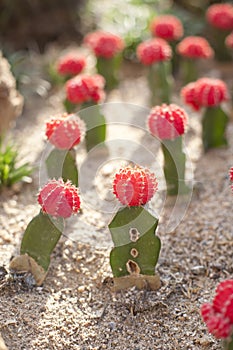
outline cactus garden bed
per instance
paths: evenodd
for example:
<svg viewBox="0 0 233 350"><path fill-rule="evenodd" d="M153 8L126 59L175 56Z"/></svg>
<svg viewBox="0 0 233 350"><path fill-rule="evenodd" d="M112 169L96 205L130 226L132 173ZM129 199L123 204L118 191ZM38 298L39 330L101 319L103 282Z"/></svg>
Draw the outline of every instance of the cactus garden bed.
<svg viewBox="0 0 233 350"><path fill-rule="evenodd" d="M161 189L159 200L164 203L160 206L158 234L162 243L162 247L156 270L161 278L161 287L156 291L144 290L140 291L133 287L126 291L116 292L109 263L109 255L112 245L111 237L107 227L114 213L106 209L111 201L111 180L121 163L116 154L126 158L131 156L144 166L153 166L151 159L139 151L142 144L147 150L155 147L150 134L139 129L132 131L133 139L129 144L128 150L122 151L122 136L128 133L121 114L119 125L109 130L109 140L121 141L116 148L114 162L110 155L107 159L104 153L96 154L85 163L85 147L80 146L77 158L84 167L81 171L85 176L81 185L87 205L77 217L70 219L62 236L52 255L51 264L45 281L42 286L34 286L32 276L26 273L15 275L9 275L8 265L11 258L18 254L22 234L30 220L38 213L38 206L35 199L40 183L41 172L35 170L32 183L15 185L12 189L6 189L1 192L0 217L0 332L9 350L32 350L65 349L69 350L110 349L124 350L165 349L171 350L186 349L219 349L219 342L208 333L200 315L200 305L212 298L218 282L232 277L232 225L233 219L231 194L228 176L229 169L232 165L233 143L233 125L231 121L227 130L229 147L209 151L203 155L201 148L201 126L200 117L193 112L189 112L190 117L189 126L185 141L189 156L192 162L194 175L192 195L182 200L174 206L178 213L172 213L174 201L165 198ZM39 97L38 92L28 96L23 114L18 121L13 133L23 158L41 169L40 161L46 146L43 140L44 120L58 112L63 112L62 98L60 92L53 90ZM139 111L148 104L149 93L143 67L132 63L125 63L121 72L123 78L119 87L108 95L106 109L106 117L109 122L114 113L128 110L129 114L134 112L134 125L142 126ZM231 77L233 72L231 65L215 65L211 67L214 76L217 69L219 76L232 85ZM100 210L98 206L101 200L105 206ZM155 206L159 198L155 198L152 202ZM202 66L203 72L208 67Z"/></svg>

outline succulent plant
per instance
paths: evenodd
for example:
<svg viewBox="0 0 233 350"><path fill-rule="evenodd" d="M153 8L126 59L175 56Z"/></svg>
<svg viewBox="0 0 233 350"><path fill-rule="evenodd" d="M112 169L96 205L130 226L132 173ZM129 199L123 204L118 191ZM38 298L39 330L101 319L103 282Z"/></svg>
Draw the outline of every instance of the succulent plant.
<svg viewBox="0 0 233 350"><path fill-rule="evenodd" d="M206 324L209 331L212 334L218 339L222 339L223 343L223 350L233 350L233 331L232 333L233 326L233 297L232 299L233 291L233 280L228 279L222 282L217 286L214 299L213 299L212 303L206 303L202 304L201 309L201 314L203 319Z"/></svg>
<svg viewBox="0 0 233 350"><path fill-rule="evenodd" d="M170 46L164 39L158 38L153 38L139 44L137 48L137 56L141 63L149 67L148 74L148 81L150 89L151 95L151 105L170 102L172 86L173 82L171 74L171 64L172 50Z"/></svg>
<svg viewBox="0 0 233 350"><path fill-rule="evenodd" d="M66 90L67 98L65 104L68 110L73 110L74 105L79 105L80 109L79 114L84 121L86 125L86 134L85 138L87 151L91 150L94 147L104 142L106 137L106 123L104 115L100 112L100 107L98 104L102 102L105 96L105 93L103 89L105 84L105 79L101 75L97 74L92 76L85 75L81 75L74 78L68 81L66 85Z"/></svg>
<svg viewBox="0 0 233 350"><path fill-rule="evenodd" d="M206 151L210 149L227 145L227 141L225 133L229 118L221 106L221 103L225 101L229 98L229 93L226 84L222 80L209 78L204 77L196 81L185 86L181 91L181 95L185 103L191 106L193 109L198 111L201 107L205 108L202 118L202 137L204 150Z"/></svg>
<svg viewBox="0 0 233 350"><path fill-rule="evenodd" d="M185 170L186 156L183 151L182 140L182 135L186 132L187 116L184 110L178 106L174 104L167 105L166 103L162 105L153 107L148 117L148 128L151 134L161 140L161 146L164 158L164 173L166 181L168 195L174 195L183 194L189 191L189 189L185 183Z"/></svg>
<svg viewBox="0 0 233 350"><path fill-rule="evenodd" d="M155 234L158 223L158 219L151 214L143 207L152 197L157 189L157 181L154 175L146 169L137 166L133 167L129 166L120 170L115 176L113 187L114 194L124 206L118 211L109 225L110 230L114 246L110 254L110 263L112 270L116 289L123 289L135 285L139 288L157 289L160 284L158 276L155 273L155 267L158 260L161 245L160 240Z"/></svg>
<svg viewBox="0 0 233 350"><path fill-rule="evenodd" d="M26 229L23 236L20 249L20 255L15 257L11 262L10 265L11 270L18 272L30 272L33 276L37 285L41 285L43 282L47 273L50 263L50 256L62 234L64 230L64 219L65 219L78 212L80 208L80 200L77 188L68 181L64 183L62 179L57 180L53 179L48 182L40 191L38 195L38 202L42 208L38 215L31 220Z"/></svg>
<svg viewBox="0 0 233 350"><path fill-rule="evenodd" d="M119 36L112 34L108 32L100 31L96 31L86 35L84 39L84 43L92 50L96 57L97 61L96 67L98 73L102 75L105 79L106 83L106 89L111 90L118 85L118 78L119 68L121 63L122 57L121 53L124 47L124 42Z"/></svg>
<svg viewBox="0 0 233 350"><path fill-rule="evenodd" d="M179 55L183 57L182 67L182 71L183 79L184 83L187 84L197 79L198 77L198 72L197 68L196 61L202 59L209 59L214 56L214 52L206 39L202 37L198 36L187 36L178 44L176 49Z"/></svg>
<svg viewBox="0 0 233 350"><path fill-rule="evenodd" d="M78 170L76 164L76 156L74 148L76 146L81 142L84 136L85 132L85 125L83 121L78 117L74 115L69 115L65 113L61 116L52 119L46 123L46 135L49 141L55 148L50 153L46 160L47 171L50 178L57 178L62 177L64 181L70 180L74 185L78 186Z"/></svg>

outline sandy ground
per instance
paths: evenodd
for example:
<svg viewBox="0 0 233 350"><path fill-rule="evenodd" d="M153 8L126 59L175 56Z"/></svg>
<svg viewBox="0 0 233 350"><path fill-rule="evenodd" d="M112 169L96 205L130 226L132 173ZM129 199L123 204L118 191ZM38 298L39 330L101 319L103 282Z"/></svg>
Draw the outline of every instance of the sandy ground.
<svg viewBox="0 0 233 350"><path fill-rule="evenodd" d="M202 154L200 136L200 118L190 112L190 126L185 140L189 161L188 175L194 188L191 197L184 197L176 204L171 200L166 200L161 169L161 156L158 152L158 146L145 129L143 116L147 113L146 105L149 94L141 70L133 69L127 65L124 71L124 79L118 90L112 92L107 101L120 103L106 104L104 108L108 122L115 122L118 117L118 125L111 125L108 134L108 154L86 154L83 147L78 148L77 159L81 174L85 174L85 180L80 186L83 203L83 212L68 222L65 233L53 253L49 272L42 287L32 287L30 276L13 276L7 273L10 259L17 252L23 232L30 220L39 210L36 200L37 187L44 181L41 163L46 146L43 140L44 121L62 108L60 92L52 91L48 96L42 97L34 95L27 99L24 114L19 120L13 134L19 145L22 157L30 161L37 167L32 184L25 184L12 190L4 190L0 196L0 266L0 332L9 350L56 350L123 349L138 350L150 349L164 350L219 349L221 344L208 334L199 314L200 305L212 298L216 285L233 274L232 261L233 223L232 198L228 177L228 170L233 164L232 156L233 146L233 124L229 124L228 133L229 147ZM128 159L148 166L157 174L160 184L159 191L150 204L160 218L158 233L162 242L162 249L157 268L162 284L158 291L139 291L133 288L116 294L112 290L109 254L112 244L107 225L118 205L111 194L111 181L114 171ZM125 118L129 126L124 123Z"/></svg>

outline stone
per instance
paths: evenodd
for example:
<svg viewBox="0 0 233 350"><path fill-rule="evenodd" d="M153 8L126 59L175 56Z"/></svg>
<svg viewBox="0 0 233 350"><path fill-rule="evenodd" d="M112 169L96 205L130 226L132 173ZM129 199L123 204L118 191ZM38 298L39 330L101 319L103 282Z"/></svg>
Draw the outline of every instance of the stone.
<svg viewBox="0 0 233 350"><path fill-rule="evenodd" d="M16 119L22 112L24 100L23 96L17 91L16 86L16 82L14 77L10 69L10 65L6 59L2 55L0 50L0 135L6 132L13 124Z"/></svg>

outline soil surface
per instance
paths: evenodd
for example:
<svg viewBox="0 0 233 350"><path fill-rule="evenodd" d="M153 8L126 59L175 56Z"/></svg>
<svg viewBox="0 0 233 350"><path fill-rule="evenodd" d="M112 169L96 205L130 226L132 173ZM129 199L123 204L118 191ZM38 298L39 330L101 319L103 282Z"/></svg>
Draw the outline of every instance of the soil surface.
<svg viewBox="0 0 233 350"><path fill-rule="evenodd" d="M28 160L37 167L31 184L18 185L11 189L3 191L0 196L0 263L0 332L9 350L81 350L98 349L163 350L220 349L220 343L209 335L199 313L201 303L212 300L217 283L233 276L232 254L233 230L232 195L227 173L233 164L233 122L228 127L229 147L202 154L200 134L200 116L187 110L190 117L189 128L185 140L188 162L187 174L193 189L190 196L182 197L176 202L166 197L162 169L162 161L157 144L145 129L149 93L142 69L136 65L126 64L122 71L122 80L119 89L111 92L103 109L109 124L107 150L87 155L82 145L77 150L77 162L83 179L80 184L80 190L83 201L83 210L79 215L68 221L65 232L52 255L50 269L42 287L34 287L30 275L15 276L8 273L9 260L18 253L23 232L31 218L38 213L39 207L36 202L38 187L45 181L42 160L47 148L44 138L44 123L50 116L62 111L63 92L54 89L47 93L45 84L27 94L25 110L12 133L23 160ZM160 223L157 233L162 241L162 248L157 268L162 284L158 291L139 291L134 288L116 294L112 289L112 277L109 262L109 255L112 244L107 225L118 207L111 192L111 181L116 170L128 160L149 166L157 175L159 182L159 190L149 206L159 215ZM233 75L230 71L214 66L209 75L225 78ZM177 95L173 100L181 104Z"/></svg>

